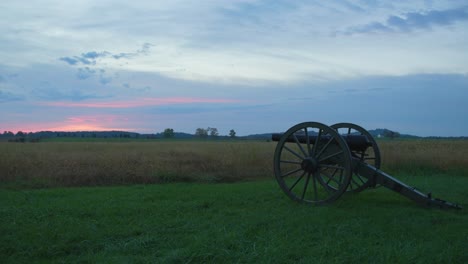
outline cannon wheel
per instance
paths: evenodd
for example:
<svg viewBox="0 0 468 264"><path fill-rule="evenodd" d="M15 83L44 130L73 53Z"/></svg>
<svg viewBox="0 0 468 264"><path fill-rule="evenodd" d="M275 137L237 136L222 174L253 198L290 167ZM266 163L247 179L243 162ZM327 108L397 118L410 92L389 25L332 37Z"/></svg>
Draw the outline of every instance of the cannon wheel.
<svg viewBox="0 0 468 264"><path fill-rule="evenodd" d="M276 147L274 158L274 170L276 179L282 189L289 197L295 201L318 205L329 203L335 200L345 192L351 179L352 172L351 165L352 167L351 153L346 143L336 130L323 124L315 122L305 122L293 126L282 135ZM303 136L309 135L304 142L300 142L297 136ZM322 171L331 169L334 170L334 174L323 174ZM315 139L311 137L315 135Z"/></svg>
<svg viewBox="0 0 468 264"><path fill-rule="evenodd" d="M341 135L365 135L372 144L372 148L368 148L364 151L355 151L351 150L352 157L358 158L362 162L369 164L378 169L380 168L381 162L381 158L380 151L377 144L375 140L369 132L365 129L357 125L350 123L338 123L331 126L334 129ZM371 186L373 182L368 178L360 175L355 171L352 176L347 191L350 192L359 192Z"/></svg>

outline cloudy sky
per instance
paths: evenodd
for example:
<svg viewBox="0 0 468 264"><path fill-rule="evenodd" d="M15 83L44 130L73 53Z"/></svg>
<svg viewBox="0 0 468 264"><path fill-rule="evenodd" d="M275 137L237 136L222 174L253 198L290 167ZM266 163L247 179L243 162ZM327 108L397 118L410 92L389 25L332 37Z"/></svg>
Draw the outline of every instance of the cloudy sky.
<svg viewBox="0 0 468 264"><path fill-rule="evenodd" d="M222 135L233 129L240 135L284 131L294 124L305 121L314 121L330 124L346 121L356 123L369 129L384 128L422 136L468 136L468 1L414 1L344 0L317 1L214 0L186 1L173 0L141 1L115 0L103 1L32 0L26 1L2 0L0 7L0 131L21 131L123 130L147 133L160 132L166 128L172 128L176 131L194 133L196 128L216 127Z"/></svg>

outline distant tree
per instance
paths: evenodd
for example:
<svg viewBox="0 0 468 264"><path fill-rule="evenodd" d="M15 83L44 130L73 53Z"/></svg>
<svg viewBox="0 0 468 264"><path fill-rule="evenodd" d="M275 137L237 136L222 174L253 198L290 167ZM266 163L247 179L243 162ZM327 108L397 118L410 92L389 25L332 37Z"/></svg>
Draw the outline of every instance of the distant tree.
<svg viewBox="0 0 468 264"><path fill-rule="evenodd" d="M15 134L13 132L9 131L4 131L3 136L4 137L10 137L10 138L15 136Z"/></svg>
<svg viewBox="0 0 468 264"><path fill-rule="evenodd" d="M25 135L25 133L21 131L18 131L16 135L16 137L24 137Z"/></svg>
<svg viewBox="0 0 468 264"><path fill-rule="evenodd" d="M388 138L393 139L399 137L400 137L400 133L386 129L383 132L383 136Z"/></svg>
<svg viewBox="0 0 468 264"><path fill-rule="evenodd" d="M166 138L173 138L175 136L174 129L170 128L166 128L163 133L163 136Z"/></svg>
<svg viewBox="0 0 468 264"><path fill-rule="evenodd" d="M229 133L229 135L231 138L235 138L236 137L236 133L234 129L231 129Z"/></svg>
<svg viewBox="0 0 468 264"><path fill-rule="evenodd" d="M201 128L197 128L195 132L195 136L204 138L208 136L208 130L206 129Z"/></svg>
<svg viewBox="0 0 468 264"><path fill-rule="evenodd" d="M219 136L218 129L216 128L208 128L209 133L211 137L215 137Z"/></svg>

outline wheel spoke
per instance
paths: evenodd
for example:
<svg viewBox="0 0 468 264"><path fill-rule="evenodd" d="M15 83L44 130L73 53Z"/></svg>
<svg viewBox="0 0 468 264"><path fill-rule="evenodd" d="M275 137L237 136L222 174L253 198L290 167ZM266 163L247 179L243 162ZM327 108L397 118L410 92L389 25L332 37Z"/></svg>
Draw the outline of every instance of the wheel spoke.
<svg viewBox="0 0 468 264"><path fill-rule="evenodd" d="M313 182L314 194L314 198L316 202L318 199L317 185L316 181L316 177L321 175L318 172L317 175L313 175L312 178L313 176Z"/></svg>
<svg viewBox="0 0 468 264"><path fill-rule="evenodd" d="M285 174L281 175L282 178L283 176L283 178L298 172L302 170L302 168L298 168L298 169L290 171Z"/></svg>
<svg viewBox="0 0 468 264"><path fill-rule="evenodd" d="M304 200L305 195L308 185L310 179L310 175L312 174L308 173L304 187L302 194L301 200Z"/></svg>
<svg viewBox="0 0 468 264"><path fill-rule="evenodd" d="M311 156L311 151L310 140L308 132L307 127L304 128L306 137L307 150L308 156Z"/></svg>
<svg viewBox="0 0 468 264"><path fill-rule="evenodd" d="M362 179L362 177L356 174L356 176L362 183L363 184L367 183Z"/></svg>
<svg viewBox="0 0 468 264"><path fill-rule="evenodd" d="M332 138L330 138L330 139L324 146L317 155L316 158L318 159L328 147L334 139Z"/></svg>
<svg viewBox="0 0 468 264"><path fill-rule="evenodd" d="M304 150L297 137L294 132L293 137L294 139L299 148L306 158L308 155Z"/></svg>
<svg viewBox="0 0 468 264"><path fill-rule="evenodd" d="M329 176L325 174L324 174L328 179L328 181L326 183L327 185L332 181L338 184L339 185L341 185L340 181L338 181L335 179L334 178L335 175L337 170L338 170L338 169L331 175L333 176Z"/></svg>
<svg viewBox="0 0 468 264"><path fill-rule="evenodd" d="M338 151L340 152L335 153L325 157L325 158L319 160L319 164L320 163L333 157L339 155L343 153L343 151Z"/></svg>
<svg viewBox="0 0 468 264"><path fill-rule="evenodd" d="M302 160L305 158L301 156L297 153L288 147L286 146L284 146L284 148L300 159Z"/></svg>
<svg viewBox="0 0 468 264"><path fill-rule="evenodd" d="M340 184L341 183L343 178L343 174L344 170L341 170L340 176L339 179Z"/></svg>
<svg viewBox="0 0 468 264"><path fill-rule="evenodd" d="M297 184L304 176L306 172L304 171L303 173L294 183L289 189L289 192L293 191L292 190Z"/></svg>
<svg viewBox="0 0 468 264"><path fill-rule="evenodd" d="M322 129L319 129L319 131L313 146L311 156L314 156L316 152L317 146L319 144L322 132Z"/></svg>
<svg viewBox="0 0 468 264"><path fill-rule="evenodd" d="M353 182L355 186L359 187L360 186L362 185L355 179L356 177L355 178L353 174L353 178L352 176L350 183Z"/></svg>

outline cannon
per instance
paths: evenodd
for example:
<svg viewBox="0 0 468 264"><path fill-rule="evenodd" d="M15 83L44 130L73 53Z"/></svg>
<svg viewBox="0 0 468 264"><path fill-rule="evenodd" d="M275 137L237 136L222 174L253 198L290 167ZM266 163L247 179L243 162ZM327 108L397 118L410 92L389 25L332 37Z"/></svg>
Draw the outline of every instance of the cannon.
<svg viewBox="0 0 468 264"><path fill-rule="evenodd" d="M388 174L380 170L381 160L380 151L376 141L368 131L357 125L349 123L340 123L330 126L315 122L305 122L293 126L284 133L278 133L272 134L272 141L278 142L274 154L274 172L277 182L286 195L296 201L316 205L321 205L331 203L347 192L356 193L372 187L383 186L408 198L425 207L433 207L462 209L459 205L432 197L431 193L426 194L402 182Z"/></svg>

